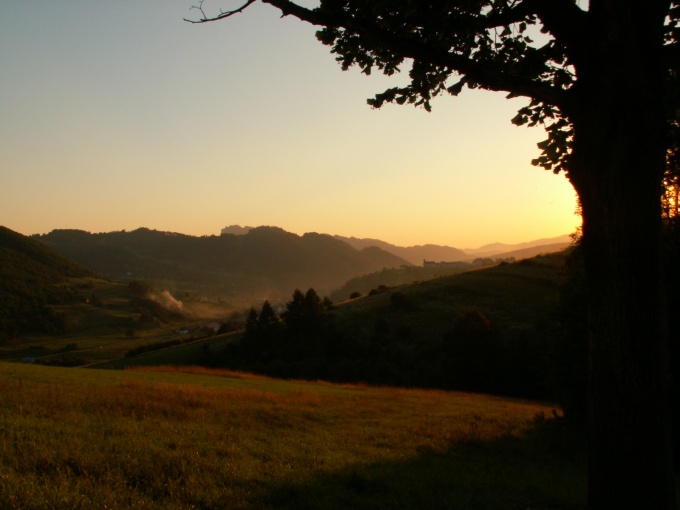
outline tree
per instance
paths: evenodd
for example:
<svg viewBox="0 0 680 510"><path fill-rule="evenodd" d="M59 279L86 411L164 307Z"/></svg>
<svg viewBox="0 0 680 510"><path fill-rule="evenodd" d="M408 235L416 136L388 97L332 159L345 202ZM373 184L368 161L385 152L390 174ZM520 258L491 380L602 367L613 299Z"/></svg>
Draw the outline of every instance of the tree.
<svg viewBox="0 0 680 510"><path fill-rule="evenodd" d="M305 296L300 289L296 289L293 294L292 299L286 305L286 311L283 312L282 317L284 322L289 330L297 330L301 328L304 321Z"/></svg>
<svg viewBox="0 0 680 510"><path fill-rule="evenodd" d="M321 0L318 8L308 9L289 0L260 0L287 14L320 27L316 37L331 48L343 70L356 65L367 75L376 70L390 76L408 65L411 84L386 90L367 102L377 108L388 102L431 108L431 99L440 94L458 95L464 87L498 91L530 99L512 120L517 125L542 126L548 133L533 164L566 175L579 195L583 220L583 251L589 311L589 507L674 509L674 495L670 432L668 352L661 273L661 204L659 193L678 115L677 73L680 60L680 0L591 0L586 10L573 0ZM199 4L200 22L219 20L241 13L258 0L246 0L237 8L210 17ZM539 28L542 33L537 44L532 37Z"/></svg>
<svg viewBox="0 0 680 510"><path fill-rule="evenodd" d="M269 334L277 332L279 329L280 323L275 311L269 302L265 299L260 311L257 322L259 332L263 334Z"/></svg>
<svg viewBox="0 0 680 510"><path fill-rule="evenodd" d="M251 307L246 317L245 332L246 338L260 340L271 337L275 334L280 331L280 322L276 313L271 304L266 299L263 303L259 313L254 307Z"/></svg>
<svg viewBox="0 0 680 510"><path fill-rule="evenodd" d="M282 315L284 321L289 333L312 333L318 331L325 314L326 309L330 306L327 300L322 301L314 289L310 288L304 295L298 288L294 292L291 301L286 304L286 310Z"/></svg>
<svg viewBox="0 0 680 510"><path fill-rule="evenodd" d="M245 328L245 337L251 339L256 337L258 332L258 314L257 310L251 306L246 317Z"/></svg>

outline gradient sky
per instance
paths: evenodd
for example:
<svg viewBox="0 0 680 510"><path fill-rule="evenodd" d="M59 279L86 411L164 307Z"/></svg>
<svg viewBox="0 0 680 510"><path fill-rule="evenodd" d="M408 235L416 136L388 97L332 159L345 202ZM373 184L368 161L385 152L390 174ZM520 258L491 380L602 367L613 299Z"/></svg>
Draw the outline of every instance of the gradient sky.
<svg viewBox="0 0 680 510"><path fill-rule="evenodd" d="M432 114L409 106L388 106L376 111L366 105L366 98L407 78L366 77L355 70L343 73L327 48L316 41L313 27L291 18L280 19L275 8L257 5L230 20L195 26L181 20L192 15L192 0L59 0L2 1L0 5L0 224L24 234L44 233L60 227L99 232L145 227L196 235L213 235L226 225L275 225L295 233L312 232L379 238L398 245L433 243L470 249L491 242L515 243L573 232L580 219L575 216L575 194L566 179L530 165L544 136L542 129L517 128L509 122L525 99L506 100L503 94L465 91L459 96L436 99Z"/></svg>

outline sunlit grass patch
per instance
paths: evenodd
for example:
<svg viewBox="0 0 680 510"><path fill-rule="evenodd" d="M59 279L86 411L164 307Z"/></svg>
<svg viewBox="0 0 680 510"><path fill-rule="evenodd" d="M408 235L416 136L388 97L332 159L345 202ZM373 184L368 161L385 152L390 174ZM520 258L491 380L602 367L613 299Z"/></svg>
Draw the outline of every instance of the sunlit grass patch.
<svg viewBox="0 0 680 510"><path fill-rule="evenodd" d="M336 508L414 508L420 500L427 503L423 508L582 508L583 460L565 447L555 447L550 435L535 427L537 415L551 416L551 406L475 395L431 391L305 383L193 369L172 372L84 370L0 364L0 508Z"/></svg>

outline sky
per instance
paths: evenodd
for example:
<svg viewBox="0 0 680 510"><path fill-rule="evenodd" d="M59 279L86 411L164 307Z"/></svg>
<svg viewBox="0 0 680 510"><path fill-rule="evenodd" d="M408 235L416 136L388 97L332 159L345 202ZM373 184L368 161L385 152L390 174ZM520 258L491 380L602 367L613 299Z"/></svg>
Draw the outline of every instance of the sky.
<svg viewBox="0 0 680 510"><path fill-rule="evenodd" d="M431 243L471 249L491 242L516 243L572 233L579 223L573 189L565 177L534 167L529 162L540 154L535 144L546 137L541 128L516 127L509 121L528 99L507 100L501 92L465 91L457 97L441 97L434 101L432 113L410 106L387 105L376 111L365 100L389 87L407 83L407 74L389 78L379 75L366 76L355 70L343 72L328 48L315 41L315 28L292 18L280 18L275 9L257 4L229 20L195 26L182 19L197 16L193 0L29 0L1 2L0 8L0 224L26 235L67 228L98 232L148 228L194 235L217 235L225 225L273 225L298 234L313 232L380 239L403 246ZM221 2L226 9L239 2Z"/></svg>

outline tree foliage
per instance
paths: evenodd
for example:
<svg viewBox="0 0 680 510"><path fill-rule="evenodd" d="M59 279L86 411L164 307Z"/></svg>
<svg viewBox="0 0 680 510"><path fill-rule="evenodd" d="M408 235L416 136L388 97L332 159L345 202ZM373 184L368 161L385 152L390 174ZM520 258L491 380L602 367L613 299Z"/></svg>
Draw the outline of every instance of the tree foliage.
<svg viewBox="0 0 680 510"><path fill-rule="evenodd" d="M554 172L569 171L569 158L574 129L570 118L579 102L580 89L576 85L579 72L592 73L592 54L597 44L587 29L604 23L609 8L602 2L594 2L590 11L585 11L573 0L542 1L538 0L511 1L469 0L461 2L404 0L400 1L322 0L316 9L308 9L288 0L261 0L279 9L284 16L290 15L321 27L317 34L318 41L329 47L343 69L357 67L367 75L377 71L389 76L407 69L411 83L405 86L388 88L368 100L368 105L378 108L387 103L410 104L430 110L432 100L439 95L457 95L466 88L507 92L509 97L524 96L531 99L512 120L515 125L543 126L549 137L537 145L542 153L531 163ZM657 23L664 23L664 58L670 74L669 81L677 81L678 50L677 46L680 9L678 2L656 2L641 8L652 10ZM186 20L196 23L220 20L242 12L257 0L247 0L241 7L212 14L199 5L200 19ZM678 94L667 94L667 118L677 126Z"/></svg>

